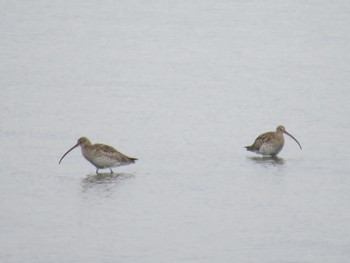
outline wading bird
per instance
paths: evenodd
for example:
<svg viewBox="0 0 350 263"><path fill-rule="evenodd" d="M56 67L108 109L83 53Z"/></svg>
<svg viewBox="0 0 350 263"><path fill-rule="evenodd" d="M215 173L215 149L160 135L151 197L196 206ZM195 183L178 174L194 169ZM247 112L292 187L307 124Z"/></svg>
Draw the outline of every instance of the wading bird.
<svg viewBox="0 0 350 263"><path fill-rule="evenodd" d="M283 134L286 134L296 141L300 148L301 150L302 148L299 142L291 134L287 132L283 125L281 125L277 127L275 132L268 132L264 133L257 137L253 144L250 146L245 146L245 148L249 151L255 152L255 153L267 156L271 156L275 157L282 149L284 145L284 138Z"/></svg>
<svg viewBox="0 0 350 263"><path fill-rule="evenodd" d="M102 144L91 144L88 138L82 137L78 139L77 143L62 156L59 162L59 165L63 158L71 151L75 148L79 146L81 147L82 154L86 160L87 160L96 167L96 172L98 175L98 170L101 169L109 168L113 175L113 171L111 168L134 163L138 159L127 156L117 151L117 150L110 146Z"/></svg>

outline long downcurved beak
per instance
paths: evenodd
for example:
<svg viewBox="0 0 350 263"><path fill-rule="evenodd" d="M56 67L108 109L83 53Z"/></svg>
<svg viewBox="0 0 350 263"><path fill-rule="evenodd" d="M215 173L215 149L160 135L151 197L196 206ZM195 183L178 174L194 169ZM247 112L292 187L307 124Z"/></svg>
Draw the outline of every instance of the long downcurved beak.
<svg viewBox="0 0 350 263"><path fill-rule="evenodd" d="M294 136L293 136L289 133L285 131L283 132L286 134L296 141L300 148L301 150L302 148L300 144Z"/></svg>
<svg viewBox="0 0 350 263"><path fill-rule="evenodd" d="M75 145L64 154L61 158L59 162L59 164L60 164L63 158L71 151L75 148L79 146L79 143L78 143Z"/></svg>

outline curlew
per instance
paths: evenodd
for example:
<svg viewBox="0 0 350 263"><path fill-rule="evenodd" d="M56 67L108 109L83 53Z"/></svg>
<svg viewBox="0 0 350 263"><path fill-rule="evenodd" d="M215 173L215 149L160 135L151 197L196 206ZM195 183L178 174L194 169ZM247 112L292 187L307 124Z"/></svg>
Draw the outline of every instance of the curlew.
<svg viewBox="0 0 350 263"><path fill-rule="evenodd" d="M283 134L286 134L296 141L300 148L301 150L302 148L300 144L295 137L294 137L289 133L288 133L284 127L284 126L281 125L277 127L275 132L268 132L264 133L257 137L253 144L249 146L244 147L249 151L255 152L255 153L267 156L277 156L277 155L282 149L284 145L284 138Z"/></svg>
<svg viewBox="0 0 350 263"><path fill-rule="evenodd" d="M82 154L86 160L87 160L96 167L96 172L98 175L98 170L101 169L109 168L113 175L113 171L111 168L134 163L138 159L129 157L118 151L112 147L104 144L91 144L88 138L82 137L78 139L77 143L62 156L59 162L59 165L63 158L71 151L75 148L79 146L81 147Z"/></svg>

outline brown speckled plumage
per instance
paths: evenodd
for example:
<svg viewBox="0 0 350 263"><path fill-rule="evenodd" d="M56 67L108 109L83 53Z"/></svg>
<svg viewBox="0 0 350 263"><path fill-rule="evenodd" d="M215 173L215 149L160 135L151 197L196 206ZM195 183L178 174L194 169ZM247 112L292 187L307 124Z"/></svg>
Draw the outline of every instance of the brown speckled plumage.
<svg viewBox="0 0 350 263"><path fill-rule="evenodd" d="M254 152L258 154L273 156L277 156L277 155L282 149L284 145L284 138L283 134L286 134L296 141L300 148L301 150L302 148L299 142L290 134L285 130L284 126L281 125L277 127L275 132L267 132L262 134L258 136L252 145L244 147L249 151L250 151Z"/></svg>
<svg viewBox="0 0 350 263"><path fill-rule="evenodd" d="M112 174L113 172L112 167L115 167L134 163L138 159L131 157L127 156L110 146L102 144L93 144L85 137L81 137L78 141L76 145L75 145L64 154L59 162L60 164L62 160L70 151L79 146L81 147L81 150L84 157L86 159L92 164L96 167L96 173L98 174L99 169L109 168Z"/></svg>

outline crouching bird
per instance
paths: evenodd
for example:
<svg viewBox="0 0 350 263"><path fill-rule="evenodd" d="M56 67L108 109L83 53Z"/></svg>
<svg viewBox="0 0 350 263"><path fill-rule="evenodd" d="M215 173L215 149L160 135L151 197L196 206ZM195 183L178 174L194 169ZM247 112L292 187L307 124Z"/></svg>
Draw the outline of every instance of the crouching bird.
<svg viewBox="0 0 350 263"><path fill-rule="evenodd" d="M301 150L302 148L300 144L295 137L294 137L289 133L286 130L284 126L281 125L277 127L275 132L272 132L274 131L264 133L258 136L252 145L244 147L249 151L250 151L266 156L271 156L275 157L282 149L284 145L284 138L283 134L286 134L292 138L299 146Z"/></svg>

